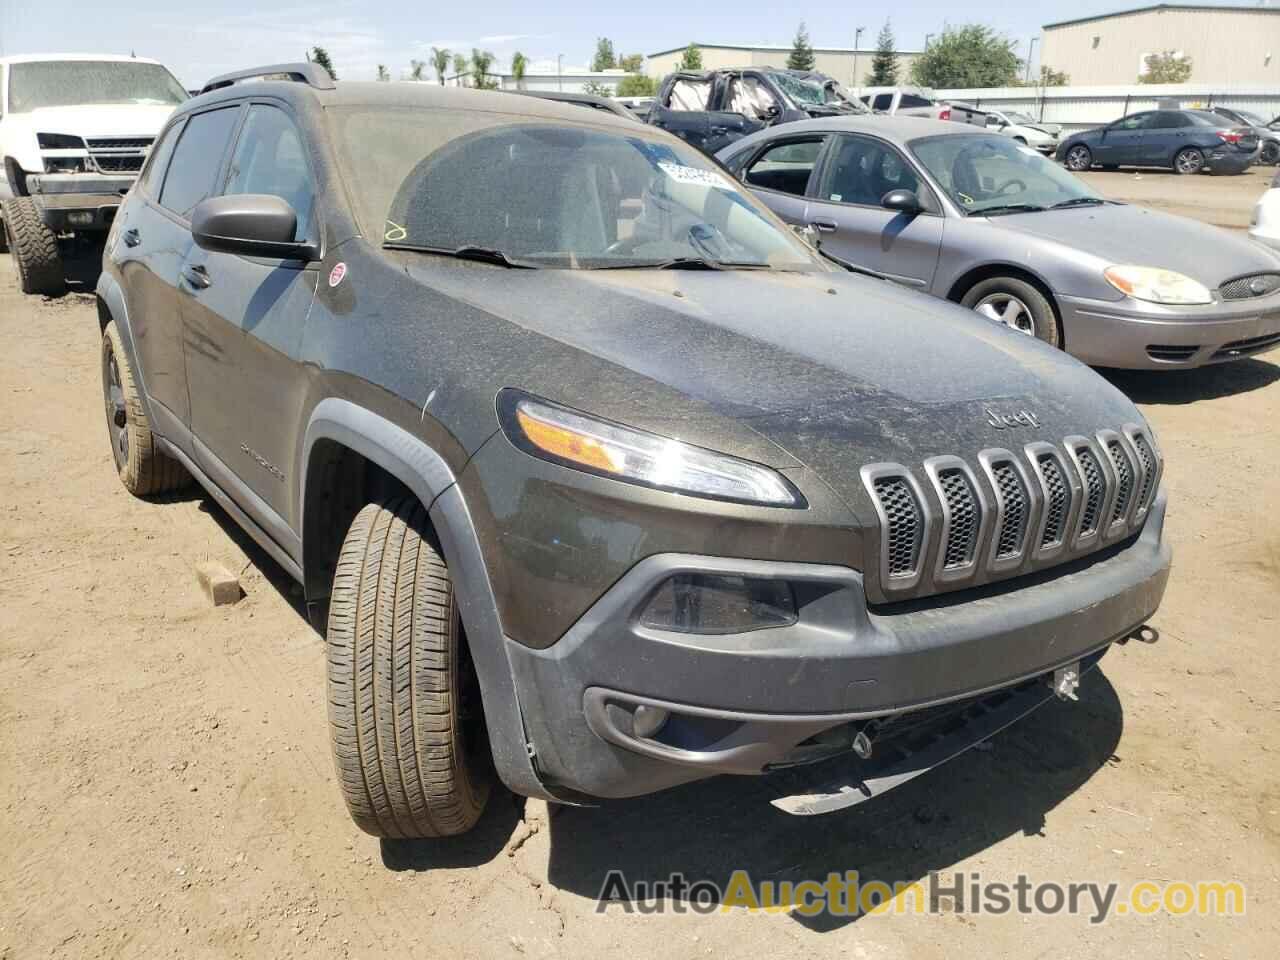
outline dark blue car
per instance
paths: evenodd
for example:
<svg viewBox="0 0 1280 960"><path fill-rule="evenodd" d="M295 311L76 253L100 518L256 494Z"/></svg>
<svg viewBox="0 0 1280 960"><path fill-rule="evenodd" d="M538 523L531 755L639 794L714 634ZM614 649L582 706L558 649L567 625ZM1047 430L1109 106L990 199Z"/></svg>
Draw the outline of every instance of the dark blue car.
<svg viewBox="0 0 1280 960"><path fill-rule="evenodd" d="M1240 173L1257 161L1260 141L1251 128L1234 127L1223 117L1207 111L1187 110L1148 111L1132 114L1103 127L1080 132L1063 139L1055 156L1074 172L1086 171L1097 165L1110 170L1123 166L1166 167L1180 174L1195 174L1207 169L1214 173Z"/></svg>

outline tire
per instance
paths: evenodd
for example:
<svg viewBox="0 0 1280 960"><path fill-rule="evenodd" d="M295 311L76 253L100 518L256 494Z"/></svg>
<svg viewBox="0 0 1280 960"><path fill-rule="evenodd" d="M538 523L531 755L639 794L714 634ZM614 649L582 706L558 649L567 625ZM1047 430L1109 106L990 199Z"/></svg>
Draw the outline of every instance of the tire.
<svg viewBox="0 0 1280 960"><path fill-rule="evenodd" d="M6 227L3 218L2 211L0 211L0 255L9 252L9 247Z"/></svg>
<svg viewBox="0 0 1280 960"><path fill-rule="evenodd" d="M129 492L140 497L158 494L182 488L190 484L191 476L180 463L157 449L116 324L111 320L104 329L101 348L104 404L115 465L121 481Z"/></svg>
<svg viewBox="0 0 1280 960"><path fill-rule="evenodd" d="M1174 156L1172 168L1178 175L1193 175L1201 172L1205 169L1204 155L1198 148L1188 147L1181 150Z"/></svg>
<svg viewBox="0 0 1280 960"><path fill-rule="evenodd" d="M33 200L27 197L21 197L3 201L3 218L10 248L17 268L21 289L25 294L61 295L65 290L65 278L57 238L44 223Z"/></svg>
<svg viewBox="0 0 1280 960"><path fill-rule="evenodd" d="M365 832L383 838L430 838L462 834L473 827L484 810L494 779L475 672L468 655L450 575L428 527L426 512L416 498L404 497L367 505L359 511L344 540L333 581L327 632L329 714L332 745L340 788L352 819Z"/></svg>
<svg viewBox="0 0 1280 960"><path fill-rule="evenodd" d="M1064 166L1073 172L1084 172L1090 170L1093 164L1093 158L1091 150L1083 144L1074 144L1064 153Z"/></svg>
<svg viewBox="0 0 1280 960"><path fill-rule="evenodd" d="M1268 165L1275 165L1280 162L1280 142L1272 140L1268 140L1263 143L1262 149L1260 157L1260 163Z"/></svg>
<svg viewBox="0 0 1280 960"><path fill-rule="evenodd" d="M1037 287L1023 280L1011 277L996 277L979 282L967 291L961 300L961 304L996 322L1037 338L1054 347L1060 347L1062 340L1057 319L1051 302Z"/></svg>

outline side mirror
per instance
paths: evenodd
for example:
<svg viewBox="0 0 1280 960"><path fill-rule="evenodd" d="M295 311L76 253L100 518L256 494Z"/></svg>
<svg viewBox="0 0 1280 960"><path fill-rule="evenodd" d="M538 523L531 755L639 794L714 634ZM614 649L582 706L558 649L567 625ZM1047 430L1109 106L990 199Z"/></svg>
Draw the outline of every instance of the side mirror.
<svg viewBox="0 0 1280 960"><path fill-rule="evenodd" d="M782 113L781 108L775 103L771 103L762 112L763 119L768 122L776 120Z"/></svg>
<svg viewBox="0 0 1280 960"><path fill-rule="evenodd" d="M811 224L794 224L790 227L796 235L805 243L814 250L820 249L821 239L818 230Z"/></svg>
<svg viewBox="0 0 1280 960"><path fill-rule="evenodd" d="M911 215L921 213L923 207L916 193L908 189L896 189L888 192L882 197L881 203L882 207Z"/></svg>
<svg viewBox="0 0 1280 960"><path fill-rule="evenodd" d="M205 250L249 256L297 260L310 262L321 258L317 242L296 242L297 214L287 202L273 195L243 194L206 199L196 207L192 216L192 235L196 243Z"/></svg>

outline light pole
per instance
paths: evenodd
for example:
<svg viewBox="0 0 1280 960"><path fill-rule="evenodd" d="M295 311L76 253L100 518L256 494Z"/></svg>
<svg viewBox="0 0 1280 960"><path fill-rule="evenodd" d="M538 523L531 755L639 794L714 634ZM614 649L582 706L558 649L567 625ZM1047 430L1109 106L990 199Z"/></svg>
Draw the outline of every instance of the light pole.
<svg viewBox="0 0 1280 960"><path fill-rule="evenodd" d="M860 27L855 28L855 38L853 62L853 68L852 85L856 91L860 89L858 81L858 66L860 39L861 34L865 31L865 27Z"/></svg>
<svg viewBox="0 0 1280 960"><path fill-rule="evenodd" d="M929 44L931 39L935 34L931 33L927 33L925 36L924 45L924 49L927 51L929 48Z"/></svg>
<svg viewBox="0 0 1280 960"><path fill-rule="evenodd" d="M1031 37L1029 45L1029 49L1027 61L1025 82L1029 85L1030 81L1032 64L1032 58L1035 45L1038 40L1038 37Z"/></svg>
<svg viewBox="0 0 1280 960"><path fill-rule="evenodd" d="M564 55L559 53L557 56L557 74L558 90L563 91L562 72L562 62Z"/></svg>

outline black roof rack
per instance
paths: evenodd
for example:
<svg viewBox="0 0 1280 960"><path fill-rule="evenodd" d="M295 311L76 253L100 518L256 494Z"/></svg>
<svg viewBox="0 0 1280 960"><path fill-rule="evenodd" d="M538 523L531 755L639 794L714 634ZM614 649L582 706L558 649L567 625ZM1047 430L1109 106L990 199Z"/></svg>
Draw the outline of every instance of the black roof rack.
<svg viewBox="0 0 1280 960"><path fill-rule="evenodd" d="M327 70L318 64L309 62L298 62L264 66L228 73L212 78L200 90L201 94L229 86L244 80L271 78L306 83L315 89L330 90L335 89L335 83Z"/></svg>

